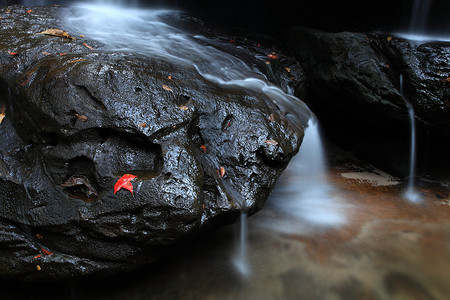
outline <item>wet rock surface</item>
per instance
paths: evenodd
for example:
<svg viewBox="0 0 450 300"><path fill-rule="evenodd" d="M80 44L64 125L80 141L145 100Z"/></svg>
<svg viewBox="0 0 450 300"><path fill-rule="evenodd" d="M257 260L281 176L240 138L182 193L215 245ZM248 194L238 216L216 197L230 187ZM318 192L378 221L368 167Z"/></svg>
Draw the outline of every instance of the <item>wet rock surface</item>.
<svg viewBox="0 0 450 300"><path fill-rule="evenodd" d="M317 114L330 136L342 146L359 151L362 155L386 169L403 176L407 174L409 154L409 141L410 131L408 114L405 99L411 103L414 109L418 133L418 143L422 161L426 161L435 156L440 156L439 164L450 161L445 154L449 148L450 121L450 70L448 66L450 59L450 43L432 42L418 45L413 42L385 34L371 34L344 32L336 33L328 33L301 27L294 27L287 35L285 41L305 70L308 85L303 85L306 89L297 92ZM403 95L400 86L400 75L403 75Z"/></svg>
<svg viewBox="0 0 450 300"><path fill-rule="evenodd" d="M154 261L169 247L201 233L231 222L238 216L242 207L252 214L262 207L277 179L299 147L308 115L307 111L299 127L294 127L281 111L264 95L231 86L224 87L207 81L192 67L175 65L167 61L125 52L105 51L101 45L81 37L74 39L36 34L51 28L64 29L59 20L63 7L34 7L30 13L24 6L1 7L2 27L0 33L0 105L5 108L5 117L0 125L0 262L0 276L25 280L49 280L73 278L89 274L103 275L136 268ZM119 177L127 173L139 176L132 182L135 194L123 189L114 194L114 185Z"/></svg>

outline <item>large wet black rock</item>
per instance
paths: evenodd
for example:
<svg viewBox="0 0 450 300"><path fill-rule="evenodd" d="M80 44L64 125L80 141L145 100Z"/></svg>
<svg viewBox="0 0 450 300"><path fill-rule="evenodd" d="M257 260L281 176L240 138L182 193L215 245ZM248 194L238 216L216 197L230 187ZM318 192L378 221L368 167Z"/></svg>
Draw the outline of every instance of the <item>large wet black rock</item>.
<svg viewBox="0 0 450 300"><path fill-rule="evenodd" d="M104 51L102 45L81 37L75 39L35 34L51 28L65 29L59 20L62 7L33 7L31 12L21 5L0 8L1 23L0 40L0 106L4 107L5 116L0 125L0 276L25 280L51 280L73 278L89 274L102 275L132 269L154 261L171 246L235 220L242 209L254 213L262 207L276 181L293 155L298 151L309 114L298 102L305 116L295 127L271 100L262 94L234 86L222 86L206 81L193 67L176 65L167 61L125 52ZM114 194L114 186L119 177L128 173L138 176L133 182L134 194L123 189Z"/></svg>
<svg viewBox="0 0 450 300"><path fill-rule="evenodd" d="M448 63L450 59L450 43L434 42L418 45L412 42L385 34L370 34L346 32L331 33L300 27L293 27L286 37L285 42L299 61L305 71L308 84L303 86L306 90L296 90L316 113L332 139L342 146L352 149L381 166L399 175L407 175L409 167L410 123L406 101L410 102L414 108L418 137L418 146L421 157L421 164L438 157L438 165L449 160L446 151L450 149L448 141L450 136L450 90L449 86L450 70ZM400 76L403 76L403 86L400 85Z"/></svg>

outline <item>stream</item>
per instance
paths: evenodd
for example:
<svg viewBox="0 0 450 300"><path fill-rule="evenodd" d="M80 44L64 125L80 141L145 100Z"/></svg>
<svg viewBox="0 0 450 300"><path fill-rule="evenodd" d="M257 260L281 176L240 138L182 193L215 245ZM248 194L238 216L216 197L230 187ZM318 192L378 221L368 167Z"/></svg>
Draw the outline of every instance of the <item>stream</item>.
<svg viewBox="0 0 450 300"><path fill-rule="evenodd" d="M224 299L417 299L448 299L450 292L448 275L450 270L450 207L448 177L441 180L419 179L414 189L422 201L412 202L402 197L407 183L386 173L321 139L319 122L311 115L300 152L292 160L263 209L255 215L246 217L245 207L238 223L228 226L178 249L157 263L126 274L120 274L101 280L90 278L68 283L38 283L30 284L2 281L2 299L191 299L195 300ZM303 105L297 98L268 82L264 75L238 58L220 51L221 46L202 36L191 36L159 20L158 16L169 12L119 8L111 5L81 3L76 11L66 19L71 33L82 34L89 32L89 37L110 46L113 50L132 51L144 55L158 56L182 64L193 64L200 74L210 81L225 85L236 85L265 93L286 115L291 114L290 120L295 127L295 121L306 116L296 115L295 105Z"/></svg>

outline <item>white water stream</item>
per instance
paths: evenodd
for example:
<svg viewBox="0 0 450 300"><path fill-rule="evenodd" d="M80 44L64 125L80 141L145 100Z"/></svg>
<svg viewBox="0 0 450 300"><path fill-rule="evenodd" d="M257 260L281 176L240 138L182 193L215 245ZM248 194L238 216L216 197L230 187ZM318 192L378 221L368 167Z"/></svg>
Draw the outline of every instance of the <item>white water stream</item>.
<svg viewBox="0 0 450 300"><path fill-rule="evenodd" d="M404 75L400 74L400 93L404 100L408 110L408 114L410 122L410 151L409 168L409 172L408 185L406 190L404 193L405 198L412 202L419 202L421 198L419 194L415 189L416 164L416 136L415 119L414 110L412 104L409 102L404 94L404 87L403 76Z"/></svg>

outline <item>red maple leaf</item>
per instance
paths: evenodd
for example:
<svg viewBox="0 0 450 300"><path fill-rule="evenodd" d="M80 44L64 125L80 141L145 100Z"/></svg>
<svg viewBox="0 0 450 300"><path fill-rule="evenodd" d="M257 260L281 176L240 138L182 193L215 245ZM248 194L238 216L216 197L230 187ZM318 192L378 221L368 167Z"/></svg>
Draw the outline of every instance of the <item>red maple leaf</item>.
<svg viewBox="0 0 450 300"><path fill-rule="evenodd" d="M130 174L126 174L119 178L114 187L114 194L122 188L129 190L133 195L133 187L131 183L132 179L133 180L138 177L137 176Z"/></svg>

